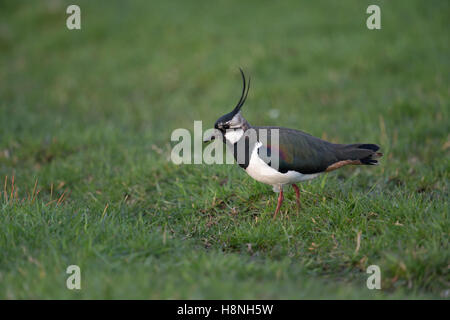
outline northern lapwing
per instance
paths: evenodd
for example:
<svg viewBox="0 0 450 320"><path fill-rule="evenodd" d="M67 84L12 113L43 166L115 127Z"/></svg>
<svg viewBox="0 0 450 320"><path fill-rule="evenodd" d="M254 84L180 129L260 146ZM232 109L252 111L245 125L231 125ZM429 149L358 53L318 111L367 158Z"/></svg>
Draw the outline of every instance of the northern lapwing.
<svg viewBox="0 0 450 320"><path fill-rule="evenodd" d="M273 217L275 220L283 201L283 186L292 185L295 191L298 206L300 206L300 192L296 183L316 178L319 174L332 171L347 165L374 165L378 164L377 158L381 157L382 153L378 152L379 146L375 144L360 143L352 144L336 144L320 139L298 130L274 126L268 127L254 127L241 115L241 109L247 98L250 86L250 77L247 82L244 73L240 68L243 84L241 97L233 110L219 118L215 123L214 127L216 132L209 137L205 138L203 142L208 142L219 136L233 150L234 156L240 166L255 180L273 186L273 190L279 193L277 206ZM256 132L256 140L249 139L247 133L251 130ZM271 139L273 129L277 132L278 140L275 144ZM278 156L276 167L271 162L272 156ZM265 142L261 138L264 130L266 137ZM244 145L243 149L236 148L239 144ZM241 158L238 150L243 150Z"/></svg>

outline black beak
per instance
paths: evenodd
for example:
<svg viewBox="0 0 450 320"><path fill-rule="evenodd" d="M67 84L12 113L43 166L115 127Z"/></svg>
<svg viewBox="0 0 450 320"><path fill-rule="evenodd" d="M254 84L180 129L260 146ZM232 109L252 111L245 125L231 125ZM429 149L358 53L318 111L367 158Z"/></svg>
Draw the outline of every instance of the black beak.
<svg viewBox="0 0 450 320"><path fill-rule="evenodd" d="M218 130L214 130L214 132L209 136L203 139L203 142L206 143L210 142L214 140L220 135L221 135L221 132Z"/></svg>
<svg viewBox="0 0 450 320"><path fill-rule="evenodd" d="M210 142L214 140L215 140L215 136L211 135L211 136L204 139L203 142L206 143Z"/></svg>

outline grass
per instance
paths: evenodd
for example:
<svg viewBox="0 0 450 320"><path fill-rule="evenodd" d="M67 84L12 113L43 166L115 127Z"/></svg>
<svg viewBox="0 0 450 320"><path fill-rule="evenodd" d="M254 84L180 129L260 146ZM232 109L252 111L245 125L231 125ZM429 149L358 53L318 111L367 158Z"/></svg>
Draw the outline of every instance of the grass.
<svg viewBox="0 0 450 320"><path fill-rule="evenodd" d="M178 2L134 1L79 1L82 13L82 31L68 31L65 26L65 8L71 1L0 2L0 175L1 179L0 218L0 299L97 298L288 298L362 298L373 299L448 298L449 283L448 212L449 161L449 82L448 1L342 1L287 2L259 1ZM175 128L193 129L193 120L203 120L204 129L233 107L240 93L239 65L252 75L252 89L242 113L254 125L280 125L299 129L335 142L379 143L385 155L378 167L347 167L302 185L302 208L298 212L293 191L287 192L280 220L271 221L277 198L270 187L255 182L236 165L174 165L168 159L171 150L170 135ZM365 27L367 5L376 3L381 6L382 30L372 32ZM82 267L82 291L67 290L65 269L73 263ZM383 290L367 290L365 269L373 263L381 267Z"/></svg>

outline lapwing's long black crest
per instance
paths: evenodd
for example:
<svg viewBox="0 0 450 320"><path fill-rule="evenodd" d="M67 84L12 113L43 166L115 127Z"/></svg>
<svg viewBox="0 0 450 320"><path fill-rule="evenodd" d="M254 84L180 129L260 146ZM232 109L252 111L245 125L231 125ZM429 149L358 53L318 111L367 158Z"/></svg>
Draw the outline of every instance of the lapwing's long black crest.
<svg viewBox="0 0 450 320"><path fill-rule="evenodd" d="M242 69L243 68L239 68L242 78L243 84L242 93L240 98L236 106L235 107L232 112L232 116L236 115L240 110L244 104L247 98L250 87L250 76L248 79L248 84L247 86L245 74Z"/></svg>

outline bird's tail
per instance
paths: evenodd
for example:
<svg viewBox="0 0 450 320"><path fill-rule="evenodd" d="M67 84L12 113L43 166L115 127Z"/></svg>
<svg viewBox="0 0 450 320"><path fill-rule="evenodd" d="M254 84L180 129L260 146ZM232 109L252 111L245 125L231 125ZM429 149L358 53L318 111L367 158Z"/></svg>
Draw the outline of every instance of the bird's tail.
<svg viewBox="0 0 450 320"><path fill-rule="evenodd" d="M380 152L377 151L381 148L375 144L350 144L348 145L344 145L340 151L340 155L342 158L342 160L355 160L354 164L369 165L377 165L379 160L376 160L384 155ZM360 163L355 162L359 161Z"/></svg>

